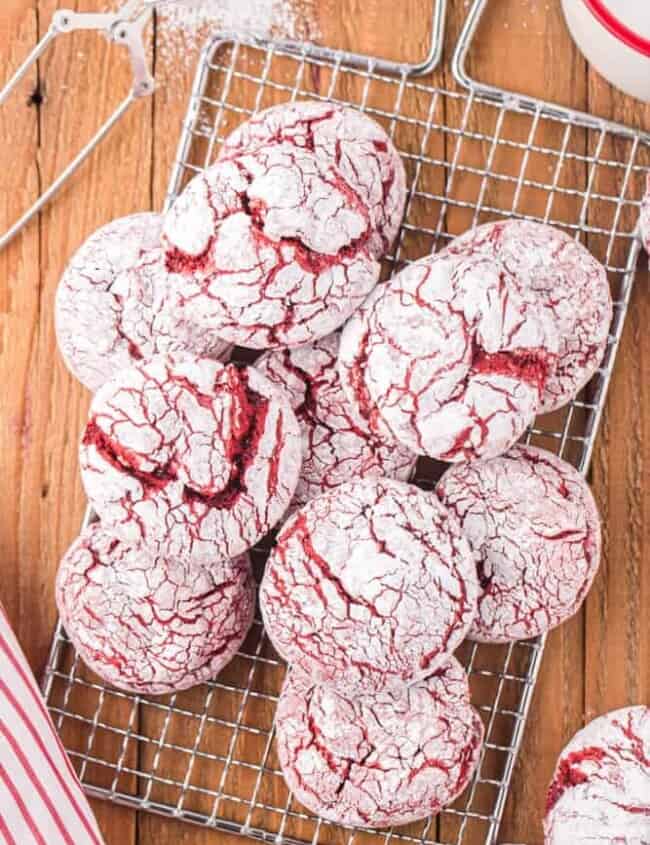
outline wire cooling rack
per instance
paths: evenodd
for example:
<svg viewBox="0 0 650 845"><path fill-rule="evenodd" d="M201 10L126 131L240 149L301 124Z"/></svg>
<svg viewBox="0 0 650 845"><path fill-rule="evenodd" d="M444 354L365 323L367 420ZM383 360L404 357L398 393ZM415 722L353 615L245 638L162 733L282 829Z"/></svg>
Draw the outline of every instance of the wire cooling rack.
<svg viewBox="0 0 650 845"><path fill-rule="evenodd" d="M405 66L294 44L221 37L204 51L189 107L169 191L168 205L191 177L213 161L224 136L251 113L281 101L310 97L351 104L368 112L387 128L404 157L410 184L406 217L395 252L386 263L386 272L439 248L451 237L482 221L511 216L553 223L581 239L607 267L616 304L610 340L602 368L572 406L538 420L527 438L587 471L630 296L640 244L635 232L646 173L650 168L650 138L640 132L472 82L464 75L463 60L473 30L467 25L454 61L461 85L442 91L420 77L436 63L434 49L426 66ZM150 699L132 696L105 686L78 661L60 626L56 632L44 685L48 707L89 795L221 830L279 843L342 843L437 842L469 845L495 842L544 646L543 639L495 647L465 643L459 655L469 671L474 701L486 725L486 740L478 772L466 792L437 818L388 832L346 830L315 818L290 797L279 770L273 739L273 717L284 670L257 621L239 655L213 683L177 695ZM419 463L416 481L430 488L438 476L434 465ZM486 0L477 0L468 19L474 27ZM263 567L264 548L255 552L257 572Z"/></svg>

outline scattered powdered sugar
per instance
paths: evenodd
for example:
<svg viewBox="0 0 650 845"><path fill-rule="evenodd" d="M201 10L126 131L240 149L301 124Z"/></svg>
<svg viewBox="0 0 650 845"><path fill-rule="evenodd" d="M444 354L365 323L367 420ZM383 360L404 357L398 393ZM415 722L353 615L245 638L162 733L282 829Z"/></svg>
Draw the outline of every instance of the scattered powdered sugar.
<svg viewBox="0 0 650 845"><path fill-rule="evenodd" d="M162 64L162 77L173 80L175 73L193 69L199 51L211 35L222 30L234 30L241 33L305 40L313 40L317 38L316 12L318 0L168 0L157 5L156 46L157 63Z"/></svg>

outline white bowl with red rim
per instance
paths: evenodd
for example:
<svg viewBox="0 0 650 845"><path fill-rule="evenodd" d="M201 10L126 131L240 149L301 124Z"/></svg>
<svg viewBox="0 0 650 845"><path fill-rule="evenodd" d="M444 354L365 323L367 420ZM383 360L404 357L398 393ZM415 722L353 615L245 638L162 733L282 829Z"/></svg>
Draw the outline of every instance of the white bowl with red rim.
<svg viewBox="0 0 650 845"><path fill-rule="evenodd" d="M650 101L650 0L562 0L563 9L569 29L575 41L591 64L610 82L623 91L645 101Z"/></svg>

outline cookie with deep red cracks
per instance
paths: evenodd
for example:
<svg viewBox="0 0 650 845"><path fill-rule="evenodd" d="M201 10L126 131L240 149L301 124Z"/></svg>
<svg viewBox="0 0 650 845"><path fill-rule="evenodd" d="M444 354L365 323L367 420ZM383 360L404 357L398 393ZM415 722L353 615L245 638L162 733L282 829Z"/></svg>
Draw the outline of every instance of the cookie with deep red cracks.
<svg viewBox="0 0 650 845"><path fill-rule="evenodd" d="M266 352L255 363L256 368L283 391L290 401L301 426L303 438L303 463L292 506L299 507L318 495L355 478L384 477L407 480L413 471L417 457L405 447L386 442L372 433L364 421L349 402L341 385L337 365L339 335L330 335L307 346Z"/></svg>
<svg viewBox="0 0 650 845"><path fill-rule="evenodd" d="M342 384L353 406L380 437L391 437L416 453L449 462L499 455L516 442L532 422L539 408L545 385L557 362L558 337L554 320L529 297L521 295L512 277L494 260L479 255L466 258L444 251L409 265L386 284L377 288L343 329L339 358Z"/></svg>
<svg viewBox="0 0 650 845"><path fill-rule="evenodd" d="M600 517L592 494L585 480L571 465L547 451L529 446L517 446L504 455L490 460L455 465L444 474L437 489L441 501L457 517L474 553L481 589L476 616L468 636L478 641L503 643L534 637L557 626L575 614L582 605L599 567L601 547Z"/></svg>
<svg viewBox="0 0 650 845"><path fill-rule="evenodd" d="M458 662L452 658L427 678L395 691L363 692L358 695L348 695L330 686L318 685L296 669L290 670L279 699L276 720L276 736L279 760L288 786L297 799L316 815L338 824L369 827L386 827L405 824L434 815L451 802L466 788L478 763L483 737L483 723L470 703L467 676Z"/></svg>
<svg viewBox="0 0 650 845"><path fill-rule="evenodd" d="M161 296L167 289L168 282L163 251L160 244L162 217L154 213L140 213L115 220L94 232L73 256L58 285L55 303L55 324L59 348L69 370L91 391L95 391L118 371L154 354L187 350L203 357L222 358L230 346L212 332L203 333L183 321L181 311L165 298L167 308L161 308Z"/></svg>
<svg viewBox="0 0 650 845"><path fill-rule="evenodd" d="M235 655L252 624L255 605L255 586L248 558L244 555L231 561L214 558L210 566L189 568L182 560L171 557L150 557L145 550L127 545L96 523L84 530L62 559L56 581L56 599L61 618L67 633L83 661L109 684L134 693L156 695L180 691L214 678Z"/></svg>
<svg viewBox="0 0 650 845"><path fill-rule="evenodd" d="M634 845L650 842L650 707L634 706L608 713L594 720L576 734L561 754L548 792L544 828L546 845L590 845L595 842L612 845L623 843Z"/></svg>
<svg viewBox="0 0 650 845"><path fill-rule="evenodd" d="M453 241L447 248L449 253L465 256L481 256L497 261L516 283L522 296L536 296L539 308L557 325L559 337L557 365L545 381L540 408L540 412L549 412L571 402L600 366L606 348L612 316L612 298L605 268L584 246L564 232L551 226L530 221L512 219L485 224L467 232Z"/></svg>
<svg viewBox="0 0 650 845"><path fill-rule="evenodd" d="M211 331L232 343L255 349L304 345L330 333L343 324L379 280L379 264L368 251L372 227L368 207L336 168L311 153L288 144L276 144L230 159L221 160L193 179L166 215L163 234L168 269L173 275L170 288L171 306L179 319L201 331Z"/></svg>
<svg viewBox="0 0 650 845"><path fill-rule="evenodd" d="M219 157L232 157L274 143L288 143L300 149L309 150L336 167L369 208L373 231L370 240L370 251L378 259L390 252L399 230L406 202L406 176L401 159L391 139L384 129L368 115L348 106L319 101L301 101L276 105L258 113L242 124L227 137Z"/></svg>
<svg viewBox="0 0 650 845"><path fill-rule="evenodd" d="M260 591L260 604L267 633L279 654L317 682L330 683L348 693L394 688L424 678L444 662L465 637L476 611L478 580L470 548L456 520L432 494L402 482L381 478L351 481L310 501L283 525L268 561Z"/></svg>
<svg viewBox="0 0 650 845"><path fill-rule="evenodd" d="M298 423L288 401L253 367L241 368L191 356L156 356L120 373L95 394L80 450L82 480L90 502L106 527L128 543L146 545L151 553L162 553L202 564L216 558L233 557L250 548L282 518L294 494L301 464L301 438Z"/></svg>

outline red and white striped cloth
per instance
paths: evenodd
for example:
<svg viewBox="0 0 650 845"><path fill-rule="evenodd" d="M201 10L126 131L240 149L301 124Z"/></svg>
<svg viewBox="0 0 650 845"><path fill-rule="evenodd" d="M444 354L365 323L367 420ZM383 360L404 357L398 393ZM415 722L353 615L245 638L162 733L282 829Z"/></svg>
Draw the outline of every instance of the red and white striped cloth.
<svg viewBox="0 0 650 845"><path fill-rule="evenodd" d="M103 840L75 773L57 735L25 657L11 628L4 610L0 604L0 844L13 845L102 845Z"/></svg>

